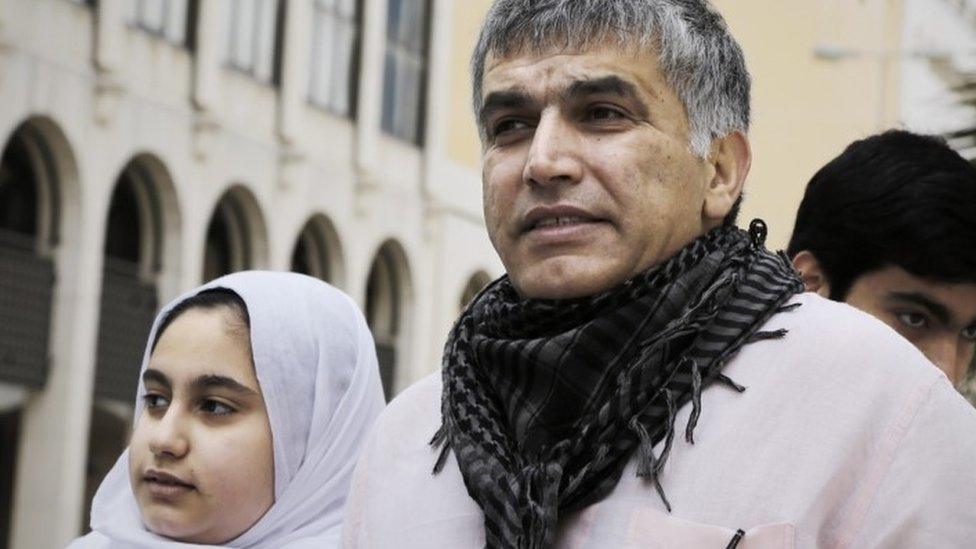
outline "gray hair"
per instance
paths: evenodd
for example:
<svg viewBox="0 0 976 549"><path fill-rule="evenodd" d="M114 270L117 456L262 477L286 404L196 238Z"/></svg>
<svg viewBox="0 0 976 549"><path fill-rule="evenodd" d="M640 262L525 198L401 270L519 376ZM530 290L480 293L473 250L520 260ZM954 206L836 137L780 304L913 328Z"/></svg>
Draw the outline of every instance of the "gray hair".
<svg viewBox="0 0 976 549"><path fill-rule="evenodd" d="M477 117L483 105L483 78L487 55L503 58L526 51L543 52L558 49L581 51L611 39L622 47L655 48L665 80L683 103L690 127L690 150L701 158L707 156L713 139L724 137L734 131L748 131L750 116L750 78L741 48L731 35L723 19L706 0L496 0L487 14L471 63L474 109Z"/></svg>

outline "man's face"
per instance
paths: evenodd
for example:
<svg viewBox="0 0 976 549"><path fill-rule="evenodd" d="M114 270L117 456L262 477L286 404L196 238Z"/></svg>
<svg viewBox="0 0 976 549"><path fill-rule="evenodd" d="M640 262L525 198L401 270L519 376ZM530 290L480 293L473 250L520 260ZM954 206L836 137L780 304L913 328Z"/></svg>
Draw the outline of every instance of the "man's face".
<svg viewBox="0 0 976 549"><path fill-rule="evenodd" d="M899 267L889 266L863 275L854 282L844 302L875 316L893 328L918 348L955 383L962 380L973 356L976 339L976 283L951 284L919 278Z"/></svg>
<svg viewBox="0 0 976 549"><path fill-rule="evenodd" d="M489 58L484 75L484 107L478 118L486 136L483 158L484 210L489 235L513 283L525 298L569 298L595 294L610 288L669 258L697 236L722 222L704 215L705 188L715 174L715 167L689 152L689 127L683 104L665 82L654 52L628 50L609 46L580 52L527 53L500 59Z"/></svg>

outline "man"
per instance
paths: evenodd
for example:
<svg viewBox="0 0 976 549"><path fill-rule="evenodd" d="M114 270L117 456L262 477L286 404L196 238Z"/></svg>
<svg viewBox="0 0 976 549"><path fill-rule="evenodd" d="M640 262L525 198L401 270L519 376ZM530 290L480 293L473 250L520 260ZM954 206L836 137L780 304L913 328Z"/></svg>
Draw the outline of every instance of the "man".
<svg viewBox="0 0 976 549"><path fill-rule="evenodd" d="M976 169L939 138L895 130L852 143L844 152L817 172L809 183L799 210L788 251L808 290L837 301L845 302L879 318L915 345L956 384L964 380L976 344Z"/></svg>
<svg viewBox="0 0 976 549"><path fill-rule="evenodd" d="M867 315L806 293L787 259L763 249L764 225L754 221L749 233L733 228L734 213L749 166L749 79L742 54L717 12L698 0L496 0L485 21L472 64L475 109L483 139L484 208L488 233L508 272L478 295L449 334L441 373L421 381L394 400L378 421L357 465L343 527L346 547L737 547L964 547L976 537L976 414L916 349Z"/></svg>

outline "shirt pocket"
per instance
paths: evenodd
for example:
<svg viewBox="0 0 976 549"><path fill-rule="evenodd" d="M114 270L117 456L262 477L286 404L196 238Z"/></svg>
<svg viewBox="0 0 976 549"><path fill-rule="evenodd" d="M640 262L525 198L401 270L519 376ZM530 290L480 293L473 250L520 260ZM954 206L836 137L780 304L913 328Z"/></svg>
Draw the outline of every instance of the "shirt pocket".
<svg viewBox="0 0 976 549"><path fill-rule="evenodd" d="M736 549L793 549L795 534L793 525L788 523L779 523L760 525L738 531L733 529L681 519L654 509L642 509L632 512L628 526L624 548L661 549L693 548L710 549L726 549L732 547Z"/></svg>

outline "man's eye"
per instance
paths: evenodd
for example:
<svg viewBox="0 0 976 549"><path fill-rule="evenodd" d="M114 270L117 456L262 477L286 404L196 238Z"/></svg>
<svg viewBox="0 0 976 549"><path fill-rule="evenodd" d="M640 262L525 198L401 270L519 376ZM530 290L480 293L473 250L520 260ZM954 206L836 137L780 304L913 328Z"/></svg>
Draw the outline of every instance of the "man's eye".
<svg viewBox="0 0 976 549"><path fill-rule="evenodd" d="M219 401L211 399L207 399L202 402L200 408L204 413L212 415L227 415L235 412L235 409Z"/></svg>
<svg viewBox="0 0 976 549"><path fill-rule="evenodd" d="M504 119L497 123L493 128L492 132L495 136L509 132L521 130L527 128L528 124L525 121L517 119Z"/></svg>
<svg viewBox="0 0 976 549"><path fill-rule="evenodd" d="M588 114L588 119L595 121L611 121L620 119L624 117L623 113L617 109L604 106L596 106L589 109Z"/></svg>
<svg viewBox="0 0 976 549"><path fill-rule="evenodd" d="M164 396L154 393L148 393L143 396L144 406L150 410L154 410L168 406L169 402Z"/></svg>
<svg viewBox="0 0 976 549"><path fill-rule="evenodd" d="M962 332L962 337L969 341L976 341L976 325L965 328Z"/></svg>
<svg viewBox="0 0 976 549"><path fill-rule="evenodd" d="M899 322L908 327L918 329L928 327L928 321L924 314L914 312L897 313L897 318Z"/></svg>

